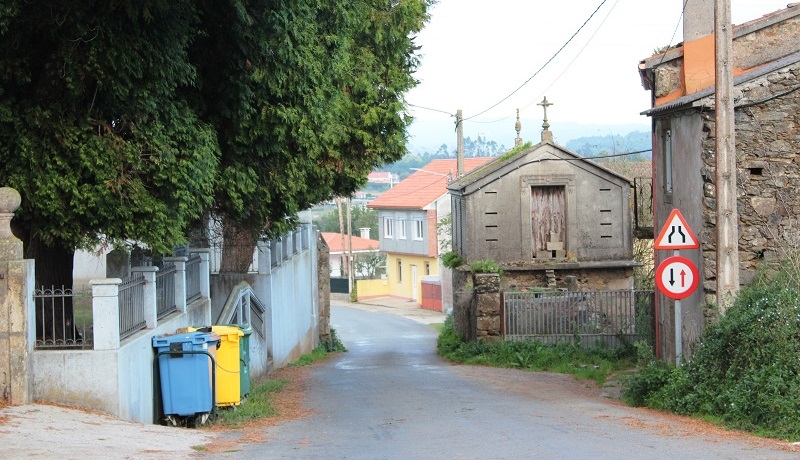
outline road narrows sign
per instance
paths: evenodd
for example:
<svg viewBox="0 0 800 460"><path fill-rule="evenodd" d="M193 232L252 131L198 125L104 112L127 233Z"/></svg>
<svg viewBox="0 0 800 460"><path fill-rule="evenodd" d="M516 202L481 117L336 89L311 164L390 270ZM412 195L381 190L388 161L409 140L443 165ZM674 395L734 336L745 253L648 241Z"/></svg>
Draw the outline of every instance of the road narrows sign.
<svg viewBox="0 0 800 460"><path fill-rule="evenodd" d="M655 241L654 249L671 249L675 250L684 249L694 249L699 248L699 241L689 226L679 210L675 207L670 214Z"/></svg>
<svg viewBox="0 0 800 460"><path fill-rule="evenodd" d="M699 273L697 267L690 259L680 256L674 256L666 258L657 268L655 280L658 288L664 295L672 299L679 300L690 296L695 290L699 283Z"/></svg>

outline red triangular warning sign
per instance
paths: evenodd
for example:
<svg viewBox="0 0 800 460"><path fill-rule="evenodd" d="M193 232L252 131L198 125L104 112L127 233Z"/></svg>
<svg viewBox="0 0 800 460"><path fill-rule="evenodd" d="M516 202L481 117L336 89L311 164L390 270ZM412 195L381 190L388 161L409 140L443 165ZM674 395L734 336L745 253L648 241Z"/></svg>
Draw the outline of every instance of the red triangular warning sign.
<svg viewBox="0 0 800 460"><path fill-rule="evenodd" d="M699 248L699 241L689 226L679 210L675 207L672 211L661 230L659 236L655 239L654 249L670 249L674 250L683 249L694 249Z"/></svg>

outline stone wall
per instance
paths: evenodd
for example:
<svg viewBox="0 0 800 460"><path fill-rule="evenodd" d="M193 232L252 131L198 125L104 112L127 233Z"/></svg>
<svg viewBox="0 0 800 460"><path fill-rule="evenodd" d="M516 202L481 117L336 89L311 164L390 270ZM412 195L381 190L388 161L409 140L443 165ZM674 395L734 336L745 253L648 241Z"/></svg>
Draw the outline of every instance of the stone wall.
<svg viewBox="0 0 800 460"><path fill-rule="evenodd" d="M795 90L800 87L800 63L739 86L735 90L736 109L735 114L738 190L740 282L744 285L750 284L760 268L776 269L788 257L798 257L797 249L800 242L800 196L797 192L800 186L800 91ZM702 157L704 165L702 173L704 185L704 220L703 229L708 237L702 246L704 273L701 275L707 303L714 304L716 288L715 171L714 112L704 112L703 119Z"/></svg>
<svg viewBox="0 0 800 460"><path fill-rule="evenodd" d="M502 306L500 292L500 275L493 273L477 273L472 276L473 281L476 313L476 337L478 341L489 341L502 340L501 319Z"/></svg>

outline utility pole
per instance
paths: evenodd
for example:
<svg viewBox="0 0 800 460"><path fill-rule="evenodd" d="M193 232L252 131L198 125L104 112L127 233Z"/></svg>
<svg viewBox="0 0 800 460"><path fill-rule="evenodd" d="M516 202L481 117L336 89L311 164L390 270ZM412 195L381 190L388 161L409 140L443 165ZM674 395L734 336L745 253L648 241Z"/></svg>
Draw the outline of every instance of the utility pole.
<svg viewBox="0 0 800 460"><path fill-rule="evenodd" d="M349 272L348 267L347 258L345 254L345 235L344 216L342 206L342 200L341 196L337 196L336 200L339 220L341 248L342 254L340 257L341 261L340 276L343 277L344 270Z"/></svg>
<svg viewBox="0 0 800 460"><path fill-rule="evenodd" d="M457 140L457 178L463 177L464 173L464 150L463 127L463 121L462 110L458 108L456 116Z"/></svg>
<svg viewBox="0 0 800 460"><path fill-rule="evenodd" d="M724 314L731 305L739 287L738 222L737 197L736 193L737 177L735 143L735 121L732 97L733 89L733 58L731 13L730 0L715 0L715 137L716 160L717 280L717 303L720 313Z"/></svg>
<svg viewBox="0 0 800 460"><path fill-rule="evenodd" d="M349 292L352 292L353 290L355 279L353 258L352 245L352 227L351 204L351 199L349 196L346 201L347 209L347 223L348 245L348 256L347 254L348 262L347 264L348 268L348 276Z"/></svg>

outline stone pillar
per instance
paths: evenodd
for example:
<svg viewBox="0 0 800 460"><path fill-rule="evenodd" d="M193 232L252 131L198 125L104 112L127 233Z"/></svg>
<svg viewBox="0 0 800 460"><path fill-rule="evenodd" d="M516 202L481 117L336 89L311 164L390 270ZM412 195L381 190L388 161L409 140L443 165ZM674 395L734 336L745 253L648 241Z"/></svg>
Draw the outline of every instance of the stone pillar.
<svg viewBox="0 0 800 460"><path fill-rule="evenodd" d="M165 257L163 262L175 264L174 265L176 269L175 275L174 290L175 290L174 297L177 309L180 313L185 313L187 304L186 299L187 295L186 282L186 263L189 257L179 256L177 257Z"/></svg>
<svg viewBox="0 0 800 460"><path fill-rule="evenodd" d="M145 321L147 329L154 329L157 325L157 301L156 278L156 273L159 269L155 266L148 266L144 267L136 267L131 269L133 274L141 273L145 277L145 282L143 298L143 304Z"/></svg>
<svg viewBox="0 0 800 460"><path fill-rule="evenodd" d="M23 260L23 243L11 233L10 222L21 203L21 197L16 190L3 186L0 190L0 398L7 403L18 405L31 403L33 396L33 372L32 361L35 338L35 315L33 299L35 280L34 260Z"/></svg>
<svg viewBox="0 0 800 460"><path fill-rule="evenodd" d="M470 280L471 272L460 268L454 268L451 272L452 276L453 316L453 326L456 333L463 341L472 342L476 341L475 311L472 299L473 297L473 291L472 287L468 285Z"/></svg>
<svg viewBox="0 0 800 460"><path fill-rule="evenodd" d="M93 350L117 350L120 346L120 327L119 304L118 296L119 292L119 286L123 280L117 278L91 280L92 292L93 336Z"/></svg>
<svg viewBox="0 0 800 460"><path fill-rule="evenodd" d="M479 273L473 275L474 292L477 304L477 339L480 341L492 341L502 339L501 322L500 279L499 274L493 273Z"/></svg>
<svg viewBox="0 0 800 460"><path fill-rule="evenodd" d="M321 234L317 234L317 269L318 285L319 307L319 339L324 342L330 340L330 261L329 255L330 250Z"/></svg>

